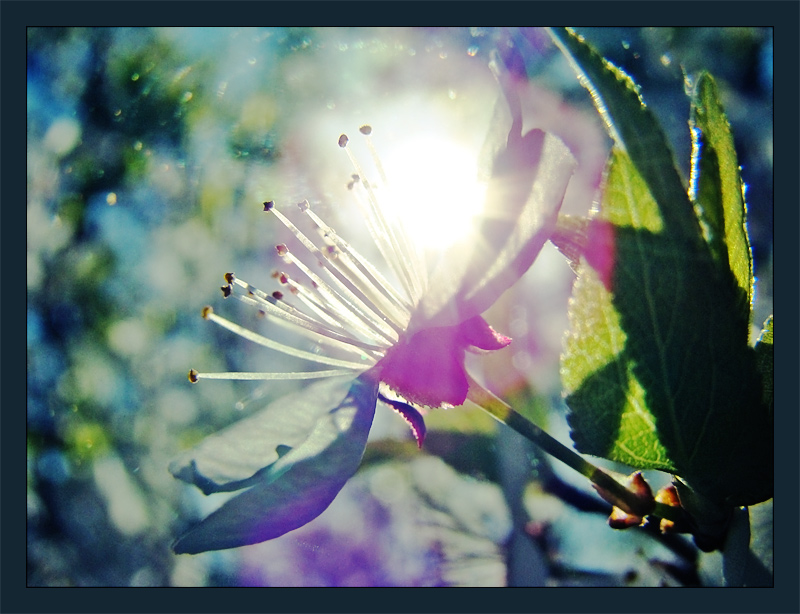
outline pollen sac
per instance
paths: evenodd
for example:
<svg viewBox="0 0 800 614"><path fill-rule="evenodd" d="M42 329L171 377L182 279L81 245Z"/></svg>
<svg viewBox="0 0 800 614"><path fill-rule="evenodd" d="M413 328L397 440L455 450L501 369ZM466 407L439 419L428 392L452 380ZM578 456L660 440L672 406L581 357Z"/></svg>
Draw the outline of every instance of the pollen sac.
<svg viewBox="0 0 800 614"><path fill-rule="evenodd" d="M288 247L284 244L278 244L280 245L276 245L276 250L279 256L284 257L289 253Z"/></svg>
<svg viewBox="0 0 800 614"><path fill-rule="evenodd" d="M232 273L225 273L224 277L227 283L230 284L234 283L235 277L236 276Z"/></svg>
<svg viewBox="0 0 800 614"><path fill-rule="evenodd" d="M274 201L270 200L271 201L266 201L263 203L264 209L265 212L270 211L273 209L274 205Z"/></svg>
<svg viewBox="0 0 800 614"><path fill-rule="evenodd" d="M222 292L224 298L228 298L232 293L232 289L230 285L225 285L220 288Z"/></svg>
<svg viewBox="0 0 800 614"><path fill-rule="evenodd" d="M213 310L211 306L206 306L202 309L201 314L204 319L208 319L208 318L213 312Z"/></svg>
<svg viewBox="0 0 800 614"><path fill-rule="evenodd" d="M367 136L371 134L372 132L372 127L369 125L364 125L359 128L360 133Z"/></svg>
<svg viewBox="0 0 800 614"><path fill-rule="evenodd" d="M358 174L353 174L351 175L351 179L347 184L347 188L348 190L352 190L356 183L360 182L360 178Z"/></svg>
<svg viewBox="0 0 800 614"><path fill-rule="evenodd" d="M297 203L298 208L302 211L307 211L310 207L308 200L304 200L301 202Z"/></svg>
<svg viewBox="0 0 800 614"><path fill-rule="evenodd" d="M197 383L199 379L199 374L195 369L191 369L188 374L188 378L191 383Z"/></svg>
<svg viewBox="0 0 800 614"><path fill-rule="evenodd" d="M277 300L281 300L283 297L283 293L279 291L274 291L271 296Z"/></svg>
<svg viewBox="0 0 800 614"><path fill-rule="evenodd" d="M346 147L347 143L348 143L349 139L346 134L342 134L339 138L338 143L339 147L343 148Z"/></svg>

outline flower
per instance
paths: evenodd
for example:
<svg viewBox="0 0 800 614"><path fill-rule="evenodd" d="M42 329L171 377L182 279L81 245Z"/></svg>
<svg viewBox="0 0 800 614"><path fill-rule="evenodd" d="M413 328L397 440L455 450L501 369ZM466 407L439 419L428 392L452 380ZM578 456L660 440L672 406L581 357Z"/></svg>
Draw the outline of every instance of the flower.
<svg viewBox="0 0 800 614"><path fill-rule="evenodd" d="M422 255L396 215L380 203L386 194L371 184L342 134L338 143L349 155L356 171L350 186L358 193L362 214L379 251L399 283L398 288L313 212L306 200L299 209L323 239L315 242L270 200L263 207L291 232L304 252L297 255L285 244L277 245L276 253L306 279L302 282L282 271L273 275L289 291L264 292L229 273L222 291L258 308L269 320L309 337L327 351L316 354L280 343L217 315L209 306L203 310L204 317L258 344L329 368L319 370L279 373L190 373L190 379L323 379L214 435L174 460L169 467L174 476L199 487L205 494L244 490L182 536L173 546L176 553L192 553L236 547L272 539L307 523L325 510L360 465L378 399L397 410L409 423L420 446L424 437L424 422L419 409L458 406L466 401L469 385L464 363L466 351L493 351L507 346L511 340L493 330L481 316L531 265L554 227L575 161L560 140L537 129L523 133L519 92L507 73L495 70L513 120L506 141L493 162L483 216L478 222L475 234L450 247L429 275ZM374 156L383 187L388 184L379 160ZM360 128L372 150L369 125ZM304 260L311 258L320 266L312 269Z"/></svg>

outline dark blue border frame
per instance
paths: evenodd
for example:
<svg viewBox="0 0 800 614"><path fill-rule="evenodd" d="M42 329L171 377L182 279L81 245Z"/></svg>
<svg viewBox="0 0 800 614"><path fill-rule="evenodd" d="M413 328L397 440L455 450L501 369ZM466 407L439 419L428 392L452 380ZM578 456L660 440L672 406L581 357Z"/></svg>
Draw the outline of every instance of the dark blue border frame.
<svg viewBox="0 0 800 614"><path fill-rule="evenodd" d="M0 101L0 158L5 181L0 181L0 267L7 281L0 304L0 401L0 477L2 505L0 512L0 612L351 612L642 612L800 612L798 547L799 419L798 371L798 305L800 202L798 187L800 120L798 114L800 59L800 3L783 1L673 2L576 1L554 2L459 2L455 14L446 2L411 3L407 2L179 2L66 2L5 0L0 3L0 88L4 86ZM183 590L112 588L73 590L61 588L26 588L24 567L25 477L23 470L25 415L22 388L9 385L23 381L23 363L25 304L17 286L10 283L24 266L22 237L26 135L23 122L26 26L65 25L85 26L152 25L154 21L178 25L238 25L256 22L286 24L309 20L330 25L439 21L456 16L463 21L515 23L575 20L594 25L774 26L775 114L774 163L776 215L775 274L784 281L774 298L780 321L776 353L775 390L782 413L777 413L776 448L782 452L776 467L775 525L780 528L775 546L775 589L705 589L660 595L641 594L642 589L518 589L503 593L476 589L440 594L404 591L370 592L377 589L300 590L192 589Z"/></svg>

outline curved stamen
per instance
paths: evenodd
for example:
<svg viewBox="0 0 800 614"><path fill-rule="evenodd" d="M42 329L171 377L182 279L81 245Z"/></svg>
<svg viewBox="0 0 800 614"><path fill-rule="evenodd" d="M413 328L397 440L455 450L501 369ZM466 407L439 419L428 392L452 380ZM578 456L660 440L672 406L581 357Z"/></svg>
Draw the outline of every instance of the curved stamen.
<svg viewBox="0 0 800 614"><path fill-rule="evenodd" d="M230 274L226 279L230 279L231 283L239 286L247 290L247 295L234 294L234 297L243 302L254 306L275 317L277 322L281 320L305 330L309 331L313 334L312 338L318 340L319 336L372 352L377 352L382 356L385 346L366 343L349 334L343 334L334 330L304 313L289 305L273 295L269 295Z"/></svg>
<svg viewBox="0 0 800 614"><path fill-rule="evenodd" d="M334 377L351 373L347 370L336 370L314 371L281 373L267 372L230 372L200 373L193 369L189 373L189 380L194 383L201 379L249 380L302 380Z"/></svg>
<svg viewBox="0 0 800 614"><path fill-rule="evenodd" d="M339 146L345 150L357 174L360 178L367 197L367 205L360 199L356 199L365 216L368 228L376 244L387 263L401 282L413 305L421 297L424 285L422 269L418 264L416 254L411 246L405 233L402 229L402 225L389 223L383 208L379 205L377 197L370 183L367 179L359 162L347 146L347 137L343 134L344 140L340 137Z"/></svg>
<svg viewBox="0 0 800 614"><path fill-rule="evenodd" d="M326 301L354 326L359 326L359 321L367 326L365 330L362 325L359 330L377 341L379 337L390 344L394 343L402 332L401 328L389 320L385 321L377 315L345 287L338 286L341 294L323 280L292 254L285 245L279 245L278 250L280 255L287 261L295 265L316 285L316 289L323 295Z"/></svg>
<svg viewBox="0 0 800 614"><path fill-rule="evenodd" d="M373 300L382 304L378 306L392 311L395 321L405 323L410 316L412 305L395 290L394 286L387 281L369 261L364 258L309 208L303 210L316 225L325 238L330 240L339 251L340 263L346 267L350 273L356 276L363 285L364 290L370 289L377 290L379 294Z"/></svg>
<svg viewBox="0 0 800 614"><path fill-rule="evenodd" d="M384 322L398 333L402 330L398 323L389 318L379 307L375 305L365 293L349 279L347 274L340 268L336 260L331 260L301 231L283 214L274 207L267 209L265 204L265 210L273 213L298 239L308 251L312 254L331 277L336 285L350 302L355 302L359 304L364 314L375 320ZM283 256L289 256L288 250Z"/></svg>
<svg viewBox="0 0 800 614"><path fill-rule="evenodd" d="M371 360L369 364L357 363L328 357L297 349L272 340L217 315L213 311L210 306L203 309L203 317L252 342L267 348L295 357L322 364L339 367L350 370L359 371L365 370L375 363Z"/></svg>

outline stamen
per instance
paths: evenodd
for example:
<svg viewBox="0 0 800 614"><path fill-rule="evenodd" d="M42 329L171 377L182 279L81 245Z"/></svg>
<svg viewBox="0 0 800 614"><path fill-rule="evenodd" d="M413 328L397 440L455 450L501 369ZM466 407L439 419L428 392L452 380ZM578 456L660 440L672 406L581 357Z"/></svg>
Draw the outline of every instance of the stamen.
<svg viewBox="0 0 800 614"><path fill-rule="evenodd" d="M397 321L404 324L410 315L411 306L380 273L369 261L362 256L344 240L312 210L308 208L305 212L317 226L324 236L329 239L340 252L347 257L342 259L352 270L366 287L379 290L381 295L389 301L390 308L399 309L402 314Z"/></svg>
<svg viewBox="0 0 800 614"><path fill-rule="evenodd" d="M340 139L340 145L346 152L357 174L362 178L361 183L366 192L368 206L359 199L356 199L365 216L368 228L379 250L388 264L402 284L413 305L421 297L424 286L424 269L419 261L419 257L411 245L401 224L394 224L390 223L383 208L379 204L375 193L367 179L360 164L349 148L342 144Z"/></svg>
<svg viewBox="0 0 800 614"><path fill-rule="evenodd" d="M358 319L369 327L363 331L377 341L376 334L390 344L395 342L403 329L379 312L373 306L368 305L348 288L348 284L343 284L336 275L332 277L341 292L341 294L323 280L298 259L283 245L279 251L285 260L295 265L315 284L317 289L334 308L338 307L337 311L355 325Z"/></svg>
<svg viewBox="0 0 800 614"><path fill-rule="evenodd" d="M346 370L329 370L279 373L271 372L232 372L200 373L193 369L189 373L189 378L192 383L196 383L201 379L236 380L303 380L335 377L351 373Z"/></svg>
<svg viewBox="0 0 800 614"><path fill-rule="evenodd" d="M294 295L310 310L323 321L330 326L336 329L346 330L337 317L335 313L326 307L316 296L301 285L290 278L284 273L279 273L276 277L279 279L280 283L289 287L290 292Z"/></svg>
<svg viewBox="0 0 800 614"><path fill-rule="evenodd" d="M291 231L326 270L331 276L335 284L342 292L347 303L353 307L384 332L390 332L380 324L385 323L398 334L402 332L402 328L371 301L370 297L352 282L335 261L324 256L318 247L284 215L276 209L271 209L272 213ZM298 265L305 273L307 268L298 264L298 260L294 258L285 245L281 244L276 249L281 257ZM308 202L304 201L298 205L308 213ZM385 338L391 342L393 338ZM320 278L311 278L315 281Z"/></svg>
<svg viewBox="0 0 800 614"><path fill-rule="evenodd" d="M264 312L299 328L312 332L312 340L320 340L320 336L326 338L359 348L380 356L384 354L385 347L366 343L347 333L346 329L342 329L343 333L332 330L323 323L316 320L286 303L281 301L275 297L269 295L238 278L234 278L233 283L247 290L247 295L236 294L235 298L245 303L256 307Z"/></svg>
<svg viewBox="0 0 800 614"><path fill-rule="evenodd" d="M270 310L269 315L261 302L252 296L234 295L237 299L244 303L259 309L260 316L273 315L272 322L317 343L322 343L350 353L363 360L370 358L375 362L385 355L385 348L365 343L347 334L341 335L312 320L312 318L288 305L285 305L294 313L282 313ZM306 324L301 323L300 319L306 319Z"/></svg>
<svg viewBox="0 0 800 614"><path fill-rule="evenodd" d="M371 364L356 363L324 356L290 347L267 338L217 315L210 308L206 308L204 317L240 336L254 343L285 354L310 361L351 370L360 371L370 368Z"/></svg>
<svg viewBox="0 0 800 614"><path fill-rule="evenodd" d="M372 127L368 125L364 125L359 130L364 136L372 159L377 169L382 182L386 185L388 185L388 180L384 170L383 166L370 136L372 133Z"/></svg>
<svg viewBox="0 0 800 614"><path fill-rule="evenodd" d="M402 248L409 257L414 275L420 280L419 290L420 294L424 292L427 281L427 268L423 257L415 242L411 241L407 233L401 230L398 236L402 242ZM390 188L390 183L385 171L381 160L371 138L372 130L372 126L365 125L360 128L360 132L365 136L365 140L369 150L371 158L378 172L380 178L383 184L387 189ZM404 228L401 223L400 228Z"/></svg>

